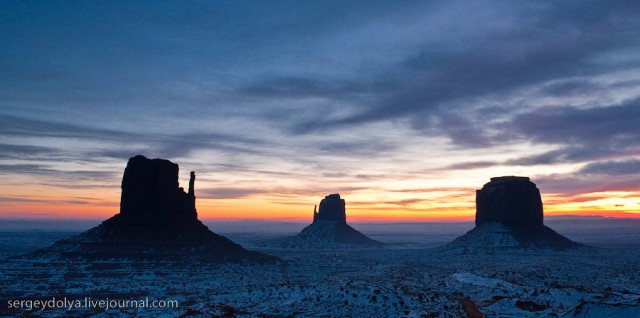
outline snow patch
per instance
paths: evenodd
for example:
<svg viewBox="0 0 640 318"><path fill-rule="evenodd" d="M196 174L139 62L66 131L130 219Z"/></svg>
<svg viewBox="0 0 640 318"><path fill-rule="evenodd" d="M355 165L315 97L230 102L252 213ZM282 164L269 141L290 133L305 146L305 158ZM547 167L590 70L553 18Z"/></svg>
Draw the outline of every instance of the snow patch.
<svg viewBox="0 0 640 318"><path fill-rule="evenodd" d="M468 273L456 273L451 276L455 279L460 282L474 285L478 286L491 287L506 286L510 286L511 284L502 280L498 279L485 278L483 277Z"/></svg>

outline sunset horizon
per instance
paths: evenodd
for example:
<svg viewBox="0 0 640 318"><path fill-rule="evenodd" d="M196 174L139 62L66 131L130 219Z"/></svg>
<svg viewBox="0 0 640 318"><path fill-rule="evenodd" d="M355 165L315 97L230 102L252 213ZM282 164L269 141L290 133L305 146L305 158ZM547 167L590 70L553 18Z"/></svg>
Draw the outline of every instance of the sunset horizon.
<svg viewBox="0 0 640 318"><path fill-rule="evenodd" d="M480 187L470 189L452 188L447 191L458 193L453 199L442 198L432 201L443 205L438 207L404 209L400 207L389 207L397 204L410 205L420 202L427 202L427 199L407 199L389 202L385 201L366 200L367 189L361 189L355 192L344 192L340 193L347 202L347 218L354 222L464 222L473 221L475 216L475 193ZM199 195L199 181L195 192L197 199L196 207L200 219L211 221L240 220L284 221L306 222L313 217L312 211L323 196L334 192L330 191L315 197L298 194L291 198L295 203L287 203L282 193L277 196L261 195L254 197L250 194L243 198L231 199L212 199ZM119 192L117 197L101 197L99 203L79 202L66 203L75 197L58 197L47 200L42 196L24 196L18 211L13 207L3 204L3 214L0 219L27 219L97 220L107 218L119 213L120 197ZM556 194L546 194L541 190L546 216L629 218L640 218L640 211L628 211L620 203L613 204L609 203L612 199L617 200L633 197L635 193L623 191L581 194L573 196L574 201L568 200L564 196ZM391 190L386 193L409 192L413 197L446 196L447 190L439 189L431 192L424 189L412 189L408 190ZM597 206L591 205L581 209L581 203L602 200L603 204ZM464 193L468 194L468 198L463 198ZM352 196L361 200L352 200ZM586 196L589 201L581 199ZM187 183L183 181L180 185Z"/></svg>
<svg viewBox="0 0 640 318"><path fill-rule="evenodd" d="M245 189L226 187L220 183L218 188L206 188L207 180L215 178L215 172L203 175L197 172L199 177L196 189L198 215L203 219L240 220L245 219L268 220L306 220L312 217L312 209L326 194L339 193L346 198L349 219L359 222L373 221L377 222L414 221L426 222L459 221L473 220L475 213L475 191L490 179L501 175L490 176L476 186L464 188L465 179L457 178L451 187L428 186L435 183L440 184L437 179L417 180L413 179L352 183L346 186L336 186L335 189L348 191L332 191L328 186L319 191L312 188L290 192L281 187ZM109 186L104 178L97 187L75 189L66 185L61 189L51 185L35 185L35 189L24 193L38 193L38 195L22 195L12 189L16 196L5 196L0 204L0 219L57 219L102 219L119 213L120 195L120 180L114 180L114 186ZM588 185L595 191L582 193L545 193L544 188L540 189L546 215L599 216L617 218L640 218L640 209L629 209L635 205L640 206L640 197L637 190L597 191L607 187L607 183ZM181 172L180 185L186 184L187 170ZM378 184L380 188L367 188L367 184ZM385 187L384 183L394 185L394 188ZM544 182L553 186L553 180ZM480 179L475 177L470 180Z"/></svg>

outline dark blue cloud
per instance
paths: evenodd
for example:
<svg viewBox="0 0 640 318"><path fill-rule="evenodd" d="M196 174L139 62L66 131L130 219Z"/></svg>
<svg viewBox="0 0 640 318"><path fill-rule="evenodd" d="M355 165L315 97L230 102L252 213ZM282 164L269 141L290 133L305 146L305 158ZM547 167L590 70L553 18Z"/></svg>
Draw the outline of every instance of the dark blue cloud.
<svg viewBox="0 0 640 318"><path fill-rule="evenodd" d="M347 125L399 118L409 118L413 127L431 134L443 133L464 144L467 138L478 138L478 134L461 132L447 127L460 127L464 122L445 123L460 112L475 114L469 99L491 95L498 96L532 85L547 85L546 82L558 79L606 74L614 71L640 67L640 61L634 60L614 64L601 62L597 58L623 50L640 47L640 24L633 16L640 9L637 4L621 2L607 4L571 2L524 5L520 9L506 8L505 13L515 14L519 21L509 27L480 34L459 50L454 43L440 42L437 46L424 43L425 48L414 55L410 55L391 72L382 73L378 76L389 76L388 80L402 84L390 85L399 89L379 92L378 101L360 109L354 115L326 121L315 125L320 128L336 125ZM567 94L582 88L589 89L585 79L582 83L574 82L572 87L556 88L552 95ZM438 123L443 120L445 124L439 127ZM468 126L477 124L469 121Z"/></svg>
<svg viewBox="0 0 640 318"><path fill-rule="evenodd" d="M49 147L36 146L26 145L22 145L8 144L0 143L0 159L7 159L22 160L40 156L44 155L49 156L57 152L56 149Z"/></svg>
<svg viewBox="0 0 640 318"><path fill-rule="evenodd" d="M576 145L595 143L624 147L629 146L637 146L640 141L636 138L640 132L640 128L637 124L640 119L640 99L635 99L616 105L605 107L595 107L584 109L572 107L552 108L543 108L515 117L509 128L516 130L525 136L539 142Z"/></svg>
<svg viewBox="0 0 640 318"><path fill-rule="evenodd" d="M640 152L640 142L637 137L640 133L640 126L636 123L640 122L640 100L636 99L617 105L605 107L595 107L584 109L572 107L554 108L543 108L515 117L509 125L509 129L524 138L540 143L560 145L559 149L532 157L517 159L509 163L526 165L535 164L549 164L563 162L581 162L635 156Z"/></svg>
<svg viewBox="0 0 640 318"><path fill-rule="evenodd" d="M633 175L640 176L640 160L613 161L596 162L588 164L579 171L580 174L597 175L611 176L622 175Z"/></svg>
<svg viewBox="0 0 640 318"><path fill-rule="evenodd" d="M108 139L113 140L126 140L132 138L133 135L113 130L102 129L91 127L91 123L60 122L28 118L0 113L0 134L7 136L26 137L44 137L67 138L84 138L100 140Z"/></svg>

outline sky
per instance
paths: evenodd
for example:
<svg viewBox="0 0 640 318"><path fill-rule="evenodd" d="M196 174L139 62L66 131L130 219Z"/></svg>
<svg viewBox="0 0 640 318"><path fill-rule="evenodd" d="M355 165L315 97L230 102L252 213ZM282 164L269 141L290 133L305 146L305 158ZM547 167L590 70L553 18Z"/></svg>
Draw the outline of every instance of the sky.
<svg viewBox="0 0 640 318"><path fill-rule="evenodd" d="M0 1L0 218L105 218L118 213L122 173L129 158L139 154L152 158L166 158L180 165L180 185L187 186L190 170L196 171L197 208L200 218L245 219L312 219L313 207L326 195L339 192L346 201L348 220L471 220L475 212L475 192L492 177L510 175L529 176L541 191L546 215L600 215L610 217L640 217L640 1L18 1Z"/></svg>

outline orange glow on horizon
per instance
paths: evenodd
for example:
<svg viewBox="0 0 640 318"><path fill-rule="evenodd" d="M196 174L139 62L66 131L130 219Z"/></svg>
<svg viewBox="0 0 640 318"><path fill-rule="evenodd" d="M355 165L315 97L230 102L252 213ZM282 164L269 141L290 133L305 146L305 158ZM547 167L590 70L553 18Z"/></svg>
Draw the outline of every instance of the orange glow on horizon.
<svg viewBox="0 0 640 318"><path fill-rule="evenodd" d="M355 222L378 222L473 221L475 216L475 189L447 188L419 189L409 191L383 190L374 191L366 189L343 193L342 197L347 201L347 220ZM24 186L0 186L5 199L0 202L0 218L5 219L34 218L75 219L105 219L119 213L120 188L88 188L84 189L52 188L45 191ZM322 197L303 193L289 195L278 193L273 195L262 193L239 198L213 199L197 195L197 210L200 219L240 220L245 219L311 221L314 205L318 205ZM542 194L545 216L567 215L640 218L640 190L598 192L568 195L554 193ZM31 193L26 196L20 193Z"/></svg>
<svg viewBox="0 0 640 318"><path fill-rule="evenodd" d="M250 219L294 221L311 221L315 198L309 198L307 203L298 201L294 204L272 203L254 199L198 200L197 207L199 219L237 220ZM412 206L391 207L372 203L361 203L350 206L348 196L344 196L347 201L347 217L349 222L420 222L473 221L475 216L475 208L470 201L441 207L435 206L428 207ZM68 203L61 199L41 202L23 202L19 204L9 204L5 201L0 207L0 218L15 219L19 218L92 219L105 219L119 213L119 198L112 198L112 202L97 200L85 203ZM631 210L628 206L638 205L638 198L622 198L612 195L608 197L598 196L596 201L582 201L578 198L549 198L550 203L544 204L545 216L569 215L614 217L621 218L640 218L640 210Z"/></svg>

